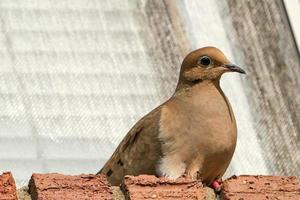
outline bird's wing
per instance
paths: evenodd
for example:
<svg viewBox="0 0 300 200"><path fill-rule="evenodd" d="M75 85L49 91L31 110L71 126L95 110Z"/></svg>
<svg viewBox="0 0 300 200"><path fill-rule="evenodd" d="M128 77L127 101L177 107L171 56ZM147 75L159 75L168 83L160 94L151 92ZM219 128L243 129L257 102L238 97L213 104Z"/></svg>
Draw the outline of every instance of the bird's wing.
<svg viewBox="0 0 300 200"><path fill-rule="evenodd" d="M161 155L161 145L158 137L159 131L160 107L158 107L148 114L135 124L133 128L129 132L121 142L111 157L106 163L99 173L107 175L109 180L112 185L116 185L120 184L122 180L125 175L151 174L155 174L155 167L156 163Z"/></svg>

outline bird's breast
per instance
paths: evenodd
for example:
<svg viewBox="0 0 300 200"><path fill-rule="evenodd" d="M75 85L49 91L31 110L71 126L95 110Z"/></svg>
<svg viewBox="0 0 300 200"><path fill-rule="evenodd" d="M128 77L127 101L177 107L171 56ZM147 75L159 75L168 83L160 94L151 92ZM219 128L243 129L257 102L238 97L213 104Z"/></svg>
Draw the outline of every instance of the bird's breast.
<svg viewBox="0 0 300 200"><path fill-rule="evenodd" d="M190 168L191 163L196 163L200 169L202 164L212 167L212 169L221 171L221 169L214 168L216 161L227 165L231 158L236 145L236 124L230 105L225 96L218 94L212 96L207 95L201 98L188 99L189 101L178 99L174 99L170 101L162 107L160 121L160 132L159 136L162 143L162 152L166 159L174 158L177 162L185 164L186 168ZM177 172L182 172L181 168ZM224 167L221 163L220 168ZM175 166L183 166L179 164Z"/></svg>

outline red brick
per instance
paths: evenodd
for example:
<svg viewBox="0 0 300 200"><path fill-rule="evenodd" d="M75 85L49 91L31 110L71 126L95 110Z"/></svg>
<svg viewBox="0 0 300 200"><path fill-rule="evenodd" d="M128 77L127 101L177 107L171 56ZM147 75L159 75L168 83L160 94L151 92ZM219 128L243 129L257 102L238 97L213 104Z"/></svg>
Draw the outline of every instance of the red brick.
<svg viewBox="0 0 300 200"><path fill-rule="evenodd" d="M175 180L171 180L166 178L158 178L154 176L146 175L135 176L125 176L121 187L124 192L127 199L132 200L145 200L149 199L164 200L183 200L187 199L192 200L200 200L204 199L205 195L201 181L189 180L191 179L180 178Z"/></svg>
<svg viewBox="0 0 300 200"><path fill-rule="evenodd" d="M1 175L0 176L0 200L17 200L17 196L16 189L15 181L11 173L9 172L5 172Z"/></svg>
<svg viewBox="0 0 300 200"><path fill-rule="evenodd" d="M224 181L222 185L221 200L246 200L250 199L261 200L269 199L286 200L300 200L300 186L299 181L296 177L288 176L256 176L245 175L241 176L234 176Z"/></svg>
<svg viewBox="0 0 300 200"><path fill-rule="evenodd" d="M95 200L112 200L112 193L110 185L104 175L83 175L85 174L74 176L65 175L54 173L49 174L33 174L29 183L29 190L32 200L55 200L59 199L70 200L76 199L84 200L82 199Z"/></svg>

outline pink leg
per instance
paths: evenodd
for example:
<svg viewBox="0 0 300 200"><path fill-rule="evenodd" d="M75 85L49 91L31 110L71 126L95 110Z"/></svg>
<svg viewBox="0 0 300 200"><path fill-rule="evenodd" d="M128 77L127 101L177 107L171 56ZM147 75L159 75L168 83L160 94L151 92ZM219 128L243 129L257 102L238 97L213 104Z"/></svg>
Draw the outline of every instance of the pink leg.
<svg viewBox="0 0 300 200"><path fill-rule="evenodd" d="M211 185L211 186L216 192L220 192L221 190L221 180L219 179L215 180L214 180Z"/></svg>

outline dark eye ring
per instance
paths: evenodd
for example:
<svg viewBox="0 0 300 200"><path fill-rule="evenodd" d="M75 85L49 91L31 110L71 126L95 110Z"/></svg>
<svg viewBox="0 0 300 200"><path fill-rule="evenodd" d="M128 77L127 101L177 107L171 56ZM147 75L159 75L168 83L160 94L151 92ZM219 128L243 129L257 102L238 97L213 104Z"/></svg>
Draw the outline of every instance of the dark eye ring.
<svg viewBox="0 0 300 200"><path fill-rule="evenodd" d="M202 66L207 66L211 64L212 63L211 59L207 56L203 56L199 59L198 64L204 65Z"/></svg>

